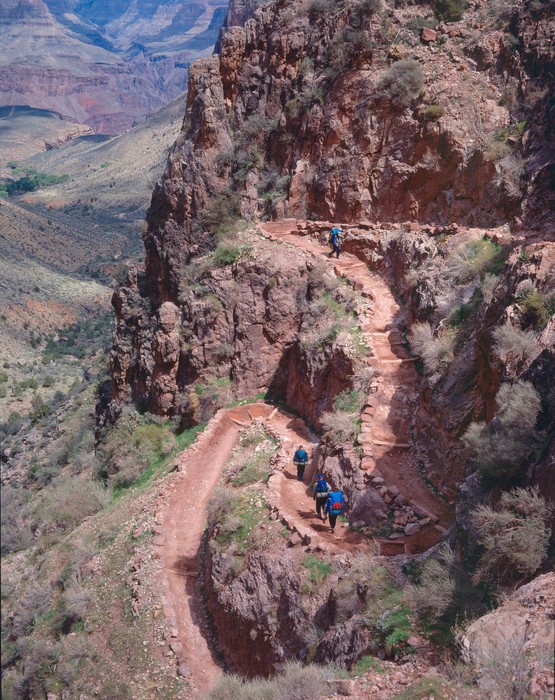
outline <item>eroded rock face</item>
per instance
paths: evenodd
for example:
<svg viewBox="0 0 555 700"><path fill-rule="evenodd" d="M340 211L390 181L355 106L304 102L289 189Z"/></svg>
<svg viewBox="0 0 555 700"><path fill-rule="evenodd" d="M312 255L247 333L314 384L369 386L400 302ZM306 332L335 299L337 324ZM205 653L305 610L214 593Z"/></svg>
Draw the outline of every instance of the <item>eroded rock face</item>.
<svg viewBox="0 0 555 700"><path fill-rule="evenodd" d="M553 617L552 613L555 602L555 575L551 573L541 576L520 588L497 609L480 618L466 629L458 640L463 660L476 666L480 676L479 685L485 689L493 691L508 690L509 686L503 684L519 684L535 697L549 697L553 688L553 668L549 661L555 642Z"/></svg>
<svg viewBox="0 0 555 700"><path fill-rule="evenodd" d="M303 595L301 591L301 578L297 570L298 564L289 551L285 550L276 557L276 553L251 552L248 557L248 567L236 577L233 572L233 554L229 552L216 553L211 547L207 562L208 607L217 631L219 645L224 650L226 663L232 671L249 676L270 675L280 662L296 657L298 652L306 645L307 633L318 608L324 601L329 589L325 583L316 597Z"/></svg>

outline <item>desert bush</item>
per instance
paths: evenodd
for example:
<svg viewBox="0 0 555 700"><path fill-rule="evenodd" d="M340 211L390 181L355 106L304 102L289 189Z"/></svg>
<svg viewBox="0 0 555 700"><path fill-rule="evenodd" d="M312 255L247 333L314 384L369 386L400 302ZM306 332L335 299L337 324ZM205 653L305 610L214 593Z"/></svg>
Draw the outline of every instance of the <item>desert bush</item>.
<svg viewBox="0 0 555 700"><path fill-rule="evenodd" d="M421 16L416 16L418 17L410 18L405 27L409 30L414 34L420 38L422 31L423 28L428 28L435 29L437 25L437 21L435 19Z"/></svg>
<svg viewBox="0 0 555 700"><path fill-rule="evenodd" d="M20 648L20 653L24 660L23 675L17 680L16 689L19 697L45 697L51 680L55 674L60 652L60 645L44 639L26 639L24 647Z"/></svg>
<svg viewBox="0 0 555 700"><path fill-rule="evenodd" d="M322 688L330 674L324 668L312 665L304 666L298 662L292 661L284 664L280 669L280 674L276 680L277 687L276 700L315 700L321 696L322 692Z"/></svg>
<svg viewBox="0 0 555 700"><path fill-rule="evenodd" d="M504 251L500 246L485 237L483 239L471 241L460 246L449 258L447 262L447 269L450 275L454 278L456 282L462 283L469 282L477 276L487 273L499 273L504 264Z"/></svg>
<svg viewBox="0 0 555 700"><path fill-rule="evenodd" d="M241 246L233 244L220 244L214 252L212 260L216 266L226 266L234 263L241 257Z"/></svg>
<svg viewBox="0 0 555 700"><path fill-rule="evenodd" d="M475 465L482 474L498 479L510 477L525 469L530 458L536 452L535 432L534 428L541 408L541 398L530 382L519 381L514 384L502 384L496 396L497 411L491 423L471 423L463 437L463 441Z"/></svg>
<svg viewBox="0 0 555 700"><path fill-rule="evenodd" d="M440 20L448 22L453 22L461 20L468 4L466 0L436 0L435 7L435 11L436 17Z"/></svg>
<svg viewBox="0 0 555 700"><path fill-rule="evenodd" d="M532 285L519 299L521 307L525 316L525 320L539 330L543 330L555 312L555 295L547 297Z"/></svg>
<svg viewBox="0 0 555 700"><path fill-rule="evenodd" d="M388 70L379 83L376 90L376 97L388 99L393 106L401 110L407 108L418 95L424 84L424 77L421 69L419 65L415 60L410 59L395 62Z"/></svg>
<svg viewBox="0 0 555 700"><path fill-rule="evenodd" d="M359 432L359 417L355 414L338 411L332 412L323 412L320 417L320 422L327 438L335 448L339 448L345 445L353 444Z"/></svg>
<svg viewBox="0 0 555 700"><path fill-rule="evenodd" d="M453 602L455 594L456 582L452 574L454 562L454 553L446 542L440 547L435 555L424 562L420 575L418 584L409 584L406 589L406 594L413 606L419 613L424 614L432 620L436 620L444 614Z"/></svg>
<svg viewBox="0 0 555 700"><path fill-rule="evenodd" d="M77 526L87 517L94 514L106 506L110 499L112 493L100 484L89 479L79 479L73 478L59 482L52 490L45 493L41 504L38 509L38 515L49 529L71 529Z"/></svg>
<svg viewBox="0 0 555 700"><path fill-rule="evenodd" d="M328 62L330 66L334 71L339 72L356 68L362 64L372 61L375 45L368 34L363 31L357 31L349 30L340 34L330 48L328 55Z"/></svg>
<svg viewBox="0 0 555 700"><path fill-rule="evenodd" d="M232 493L224 504L224 492L220 490L209 506L209 513L214 530L214 537L211 542L216 548L221 550L233 547L235 552L240 555L257 548L261 544L256 535L256 530L261 520L265 507L265 498L260 492L246 489L240 492L235 492L228 490L227 494Z"/></svg>
<svg viewBox="0 0 555 700"><path fill-rule="evenodd" d="M434 104L427 106L424 112L424 119L427 121L436 121L442 118L444 114L444 110L442 106L437 104Z"/></svg>
<svg viewBox="0 0 555 700"><path fill-rule="evenodd" d="M240 218L240 200L238 194L229 190L212 196L207 203L199 217L202 226L205 231L216 234L225 228L234 227Z"/></svg>
<svg viewBox="0 0 555 700"><path fill-rule="evenodd" d="M414 353L421 358L427 373L433 374L452 361L456 335L451 331L444 331L435 338L430 324L426 322L414 324L409 334L409 339L411 347Z"/></svg>
<svg viewBox="0 0 555 700"><path fill-rule="evenodd" d="M50 585L35 581L26 588L24 593L19 595L19 605L15 609L10 632L11 638L16 640L28 634L31 630L37 619L47 611L51 602L53 591Z"/></svg>
<svg viewBox="0 0 555 700"><path fill-rule="evenodd" d="M474 511L473 520L479 532L479 540L484 550L479 562L475 575L475 580L487 580L505 583L512 583L519 578L531 576L538 570L547 555L550 533L548 525L554 508L539 494L537 487L531 488L517 488L509 492L504 492L495 507L481 505Z"/></svg>
<svg viewBox="0 0 555 700"><path fill-rule="evenodd" d="M499 276L489 273L485 273L480 283L480 290L481 290L483 299L486 304L489 304L493 298L494 292L497 285L499 281Z"/></svg>
<svg viewBox="0 0 555 700"><path fill-rule="evenodd" d="M220 679L216 685L206 696L206 700L270 700L315 700L322 697L322 689L325 685L325 681L331 674L322 667L312 665L304 666L298 662L288 662L279 668L277 675L270 679L263 679L247 680L235 675L227 675Z"/></svg>
<svg viewBox="0 0 555 700"><path fill-rule="evenodd" d="M125 487L131 485L149 466L167 456L176 447L175 437L167 425L159 419L148 414L141 416L137 413L132 411L125 411L119 419L115 427L109 431L97 448L98 468L97 475L103 482L116 487Z"/></svg>
<svg viewBox="0 0 555 700"><path fill-rule="evenodd" d="M0 490L1 504L0 516L1 528L1 551L2 555L18 551L25 549L31 545L33 541L33 535L31 530L25 519L25 506L23 494L19 490L6 485Z"/></svg>
<svg viewBox="0 0 555 700"><path fill-rule="evenodd" d="M364 400L364 394L360 391L353 389L346 389L336 395L333 402L334 410L354 414L359 414L362 408Z"/></svg>
<svg viewBox="0 0 555 700"><path fill-rule="evenodd" d="M273 119L262 114L254 114L243 122L241 129L244 135L250 139L268 135L272 131L276 129L279 123L277 119Z"/></svg>
<svg viewBox="0 0 555 700"><path fill-rule="evenodd" d="M497 173L493 183L502 188L507 196L514 199L518 199L522 193L521 180L525 170L525 162L522 157L514 154L507 154L498 161L497 168Z"/></svg>
<svg viewBox="0 0 555 700"><path fill-rule="evenodd" d="M538 353L540 348L535 334L531 331L524 331L508 323L495 329L491 332L494 340L493 350L504 361L510 360L518 362L525 360L531 361Z"/></svg>

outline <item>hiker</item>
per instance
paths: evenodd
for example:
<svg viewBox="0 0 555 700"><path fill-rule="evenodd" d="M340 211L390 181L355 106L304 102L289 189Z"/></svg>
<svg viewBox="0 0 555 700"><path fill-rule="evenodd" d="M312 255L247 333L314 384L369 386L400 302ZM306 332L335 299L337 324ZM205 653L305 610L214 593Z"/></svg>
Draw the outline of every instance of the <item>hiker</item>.
<svg viewBox="0 0 555 700"><path fill-rule="evenodd" d="M303 481L304 471L308 461L308 455L303 446L299 445L298 449L294 453L293 461L297 468L297 477L299 481Z"/></svg>
<svg viewBox="0 0 555 700"><path fill-rule="evenodd" d="M317 517L321 520L323 519L322 512L325 508L329 492L329 487L325 479L323 474L318 474L316 484L315 482L313 497L315 501Z"/></svg>
<svg viewBox="0 0 555 700"><path fill-rule="evenodd" d="M340 227L333 227L331 230L329 241L332 247L332 250L329 255L331 258L335 252L337 258L339 258L341 250L341 236L343 232Z"/></svg>
<svg viewBox="0 0 555 700"><path fill-rule="evenodd" d="M329 522L332 534L334 533L337 517L343 513L345 505L344 496L340 490L339 492L332 492L328 494L328 497L324 511L324 521L326 520L326 516L329 516Z"/></svg>

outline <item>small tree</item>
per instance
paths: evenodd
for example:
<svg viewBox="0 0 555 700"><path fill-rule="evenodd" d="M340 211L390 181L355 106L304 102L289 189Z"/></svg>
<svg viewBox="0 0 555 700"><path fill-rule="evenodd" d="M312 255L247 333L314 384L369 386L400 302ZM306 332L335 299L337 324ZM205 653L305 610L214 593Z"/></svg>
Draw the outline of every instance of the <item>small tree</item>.
<svg viewBox="0 0 555 700"><path fill-rule="evenodd" d="M479 506L474 513L474 522L479 530L479 538L484 550L474 577L476 581L486 580L511 583L520 578L530 576L536 572L546 557L550 534L547 524L552 512L552 506L540 496L536 487L532 488L519 488L503 493L496 507Z"/></svg>

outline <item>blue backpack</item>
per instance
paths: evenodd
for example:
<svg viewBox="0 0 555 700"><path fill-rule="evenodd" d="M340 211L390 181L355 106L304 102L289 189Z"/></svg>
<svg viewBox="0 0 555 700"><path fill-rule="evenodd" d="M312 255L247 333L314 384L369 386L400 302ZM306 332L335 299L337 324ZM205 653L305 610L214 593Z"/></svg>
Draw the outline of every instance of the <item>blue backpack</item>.
<svg viewBox="0 0 555 700"><path fill-rule="evenodd" d="M319 493L325 493L329 491L329 488L327 483L325 479L319 479L316 484L316 492Z"/></svg>
<svg viewBox="0 0 555 700"><path fill-rule="evenodd" d="M343 512L345 504L343 492L333 492L329 494L328 501L331 505L328 512L333 515L339 515Z"/></svg>

